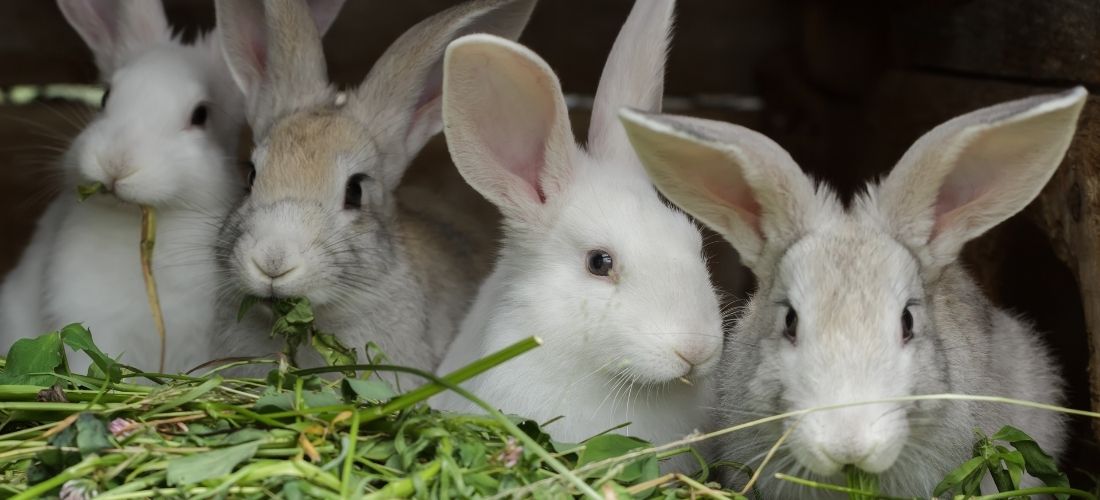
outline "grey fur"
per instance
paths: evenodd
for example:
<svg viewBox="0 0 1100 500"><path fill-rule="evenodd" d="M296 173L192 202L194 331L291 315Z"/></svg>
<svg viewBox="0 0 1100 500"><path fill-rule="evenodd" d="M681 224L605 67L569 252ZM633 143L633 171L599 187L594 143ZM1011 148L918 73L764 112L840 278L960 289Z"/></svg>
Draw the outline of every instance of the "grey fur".
<svg viewBox="0 0 1100 500"><path fill-rule="evenodd" d="M330 22L310 18L335 11L332 1L267 0L265 29L256 29L256 9L248 10L237 0L218 1L218 10L231 24L242 24L226 42L226 56L249 100L256 145L253 156L257 176L251 194L226 221L217 254L226 285L219 350L224 356L267 355L280 351L282 341L268 338L272 320L269 308L260 305L239 324L234 321L236 306L243 295L308 297L313 303L317 326L362 353L367 342L375 342L390 362L431 371L454 334L488 266L489 238L477 224L465 219L452 207L421 205L439 201L415 194L415 190L397 191L402 175L425 142L441 128L437 101L442 77L438 70L446 43L471 29L484 29L515 38L520 33L534 5L534 0L475 0L455 6L414 26L388 49L359 88L347 92L343 105L325 77L319 29ZM361 174L362 205L345 205L346 185ZM269 44L270 57L254 57L247 52L258 42L245 36L250 33ZM310 359L298 362L308 365L321 363L310 349Z"/></svg>
<svg viewBox="0 0 1100 500"><path fill-rule="evenodd" d="M704 120L625 111L621 115L635 147L657 185L666 196L727 237L759 279L758 286L726 344L719 379L719 405L714 415L723 428L785 412L854 402L943 393L998 396L1057 405L1063 402L1062 382L1047 348L1029 324L992 305L957 260L962 245L1022 209L1049 179L1066 152L1087 94L1079 88L1062 93L1035 97L978 110L945 123L919 139L885 180L871 187L846 210L828 188L816 187L783 150L764 136L738 126ZM1065 420L1063 414L1013 405L948 400L932 400L906 403L880 403L811 413L802 418L774 422L720 438L721 457L756 467L787 430L791 434L759 476L765 498L826 498L830 495L772 478L778 470L828 482L843 482L839 467L849 463L878 474L883 494L926 497L947 472L970 458L975 428L989 434L1008 424L1028 432L1049 453L1057 458L1066 445ZM913 337L906 338L904 315L911 317ZM741 485L747 478L731 474L725 482Z"/></svg>

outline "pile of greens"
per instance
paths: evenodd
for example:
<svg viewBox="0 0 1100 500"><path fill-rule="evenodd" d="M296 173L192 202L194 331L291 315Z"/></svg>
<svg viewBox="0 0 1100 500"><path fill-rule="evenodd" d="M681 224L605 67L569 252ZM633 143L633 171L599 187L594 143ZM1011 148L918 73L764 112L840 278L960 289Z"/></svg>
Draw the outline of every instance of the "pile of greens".
<svg viewBox="0 0 1100 500"><path fill-rule="evenodd" d="M639 439L606 432L579 443L556 442L549 433L554 426L505 415L455 385L539 345L537 339L528 339L441 378L404 367L381 364L385 357L366 345L368 364L358 364L358 354L315 328L308 300L269 302L277 317L273 333L287 338L287 352L273 360L240 360L203 367L201 376L144 373L119 363L96 347L89 331L78 323L13 345L0 372L0 498L124 499L158 497L215 498L466 498L470 497L707 498L758 498L750 488L741 493L722 489L714 480L720 467L745 468L737 464L699 462L698 474L660 474L659 460L678 454L699 455L688 445L703 436L656 448ZM1045 493L1096 498L1087 492L1072 489L1052 462L1026 434L1008 427L992 436L979 436L974 458L950 474L935 493L976 496L981 479L991 473L1001 493L983 498L1013 498L1038 491L1019 490L1023 470L1046 481ZM778 475L784 479L861 498L892 498L878 493L875 478L852 470L847 488ZM484 414L456 414L430 410L425 400L444 390L454 390L483 407ZM331 366L296 369L292 359L305 342L319 351ZM70 371L65 347L93 361L87 376ZM232 377L233 370L245 364L266 364L270 370L265 378ZM242 305L243 313L257 301Z"/></svg>

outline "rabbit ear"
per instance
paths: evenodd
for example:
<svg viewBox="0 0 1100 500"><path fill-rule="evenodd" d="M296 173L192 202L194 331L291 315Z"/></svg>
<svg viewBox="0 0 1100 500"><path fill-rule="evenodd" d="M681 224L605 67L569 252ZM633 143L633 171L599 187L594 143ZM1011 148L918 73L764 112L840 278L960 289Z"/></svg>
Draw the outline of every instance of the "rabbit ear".
<svg viewBox="0 0 1100 500"><path fill-rule="evenodd" d="M58 0L58 5L65 18L78 33L93 52L98 67L103 75L110 75L122 61L136 50L156 43L170 40L170 29L160 0L131 1L115 0Z"/></svg>
<svg viewBox="0 0 1100 500"><path fill-rule="evenodd" d="M623 108L620 115L629 139L654 184L668 199L725 237L738 251L744 263L758 275L769 272L767 254L784 249L795 241L809 226L811 217L820 214L813 207L816 199L815 190L811 182L786 151L765 136L743 127L715 121L667 115L649 114Z"/></svg>
<svg viewBox="0 0 1100 500"><path fill-rule="evenodd" d="M260 136L274 117L317 104L327 96L329 87L326 64L322 48L321 37L331 25L343 4L342 0L253 0L216 0L216 5L222 49L227 63L238 86L247 97L250 121L256 134Z"/></svg>
<svg viewBox="0 0 1100 500"><path fill-rule="evenodd" d="M663 93L664 71L674 7L674 0L636 0L629 16L616 39L603 71L594 101L588 137L588 150L594 157L603 159L622 158L634 158L631 148L617 114L620 108L629 107L648 112L660 112Z"/></svg>
<svg viewBox="0 0 1100 500"><path fill-rule="evenodd" d="M306 0L308 5L317 30L322 36L329 30L339 14L346 0Z"/></svg>
<svg viewBox="0 0 1100 500"><path fill-rule="evenodd" d="M249 97L258 94L266 72L267 62L267 52L263 3L259 0L216 0L215 5L218 27L217 31L224 57L234 79L241 91Z"/></svg>
<svg viewBox="0 0 1100 500"><path fill-rule="evenodd" d="M1036 197L1058 167L1070 144L1087 94L1084 88L1078 87L1062 93L1032 97L985 108L950 120L922 136L903 156L895 168L878 189L878 202L892 231L911 248L920 249L925 265L939 267L954 260L964 244L1021 210Z"/></svg>
<svg viewBox="0 0 1100 500"><path fill-rule="evenodd" d="M572 161L576 148L571 131L568 113L557 78L543 60L521 45L491 35L469 35L454 42L447 48L444 73L443 114L448 146L455 164L467 182L510 217L533 222L543 216L545 202L561 193L572 176Z"/></svg>
<svg viewBox="0 0 1100 500"><path fill-rule="evenodd" d="M349 103L361 119L386 123L387 136L381 138L386 144L399 144L409 157L414 156L430 138L442 130L441 103L444 52L448 43L463 35L473 33L487 33L514 40L519 36L526 24L535 5L535 0L474 0L456 6L424 20L407 31L391 45L375 64L354 97ZM399 181L403 171L392 173L391 183Z"/></svg>

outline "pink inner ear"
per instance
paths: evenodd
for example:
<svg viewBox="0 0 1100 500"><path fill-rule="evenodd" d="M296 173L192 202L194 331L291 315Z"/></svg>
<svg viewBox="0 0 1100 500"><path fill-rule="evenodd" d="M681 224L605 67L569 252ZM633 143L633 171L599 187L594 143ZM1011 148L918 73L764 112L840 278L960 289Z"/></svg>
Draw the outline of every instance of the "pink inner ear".
<svg viewBox="0 0 1100 500"><path fill-rule="evenodd" d="M263 37L251 37L249 43L249 48L254 61L255 66L259 74L262 75L266 74L267 66L267 62L266 43Z"/></svg>
<svg viewBox="0 0 1100 500"><path fill-rule="evenodd" d="M755 198L747 185L742 183L720 182L712 182L712 179L701 176L701 178L695 181L696 185L704 186L711 198L735 210L746 223L759 235L763 236L761 224L762 208Z"/></svg>
<svg viewBox="0 0 1100 500"><path fill-rule="evenodd" d="M533 97L528 94L531 87L522 87L511 81L503 81L490 78L485 81L484 92L494 97L484 100L489 104L477 108L473 118L485 146L497 165L507 171L500 173L514 179L496 187L505 191L519 189L531 201L545 202L547 198L544 174L547 168L546 162L547 144L553 126L555 112L552 102L547 102L539 96ZM536 81L536 86L543 83Z"/></svg>
<svg viewBox="0 0 1100 500"><path fill-rule="evenodd" d="M519 178L528 197L537 201L541 204L546 203L546 195L541 182L540 176L545 160L545 152L543 147L531 148L530 152L508 150L497 145L492 145L492 155L509 170L511 174Z"/></svg>
<svg viewBox="0 0 1100 500"><path fill-rule="evenodd" d="M945 179L938 194L934 207L934 223L929 239L933 239L937 236L952 222L956 215L967 205L979 199L986 194L990 187L987 182L981 182L980 170L967 168L963 165ZM973 171L974 175L969 174Z"/></svg>

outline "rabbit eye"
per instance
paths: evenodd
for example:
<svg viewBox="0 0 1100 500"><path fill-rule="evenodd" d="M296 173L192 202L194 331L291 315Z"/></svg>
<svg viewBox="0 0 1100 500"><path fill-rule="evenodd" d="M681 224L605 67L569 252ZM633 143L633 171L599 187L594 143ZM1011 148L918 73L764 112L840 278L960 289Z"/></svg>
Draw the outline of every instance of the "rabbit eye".
<svg viewBox="0 0 1100 500"><path fill-rule="evenodd" d="M612 257L607 251L601 250L592 250L587 253L586 260L587 269L590 274L597 276L608 276L611 272L613 268L613 261Z"/></svg>
<svg viewBox="0 0 1100 500"><path fill-rule="evenodd" d="M208 116L208 110L206 104L200 104L195 107L191 116L191 125L200 128L205 126Z"/></svg>
<svg viewBox="0 0 1100 500"><path fill-rule="evenodd" d="M914 324L914 320L912 315L908 306L903 311L901 318L902 330L902 337L903 343L908 343L914 336L913 328Z"/></svg>
<svg viewBox="0 0 1100 500"><path fill-rule="evenodd" d="M101 100L100 105L101 109L106 107L107 102L110 95L110 88L106 88L101 98Z"/></svg>
<svg viewBox="0 0 1100 500"><path fill-rule="evenodd" d="M248 163L249 171L247 179L247 189L250 193L253 185L255 181L256 174L256 170L255 166L253 162L249 161Z"/></svg>
<svg viewBox="0 0 1100 500"><path fill-rule="evenodd" d="M357 209L361 207L362 199L362 181L367 177L363 174L353 174L348 180L346 186L344 206L345 209Z"/></svg>
<svg viewBox="0 0 1100 500"><path fill-rule="evenodd" d="M784 322L784 327L783 334L785 338L793 344L797 341L797 333L798 315L792 306L786 306L788 307Z"/></svg>

